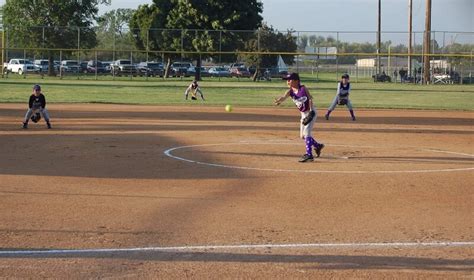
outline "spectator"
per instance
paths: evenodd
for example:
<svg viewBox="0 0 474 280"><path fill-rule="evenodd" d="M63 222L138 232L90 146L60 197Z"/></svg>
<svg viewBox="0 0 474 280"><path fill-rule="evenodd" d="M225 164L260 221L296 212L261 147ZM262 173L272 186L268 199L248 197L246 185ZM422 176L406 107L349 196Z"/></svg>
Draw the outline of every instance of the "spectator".
<svg viewBox="0 0 474 280"><path fill-rule="evenodd" d="M400 78L402 83L403 83L406 77L407 71L402 67L399 71Z"/></svg>

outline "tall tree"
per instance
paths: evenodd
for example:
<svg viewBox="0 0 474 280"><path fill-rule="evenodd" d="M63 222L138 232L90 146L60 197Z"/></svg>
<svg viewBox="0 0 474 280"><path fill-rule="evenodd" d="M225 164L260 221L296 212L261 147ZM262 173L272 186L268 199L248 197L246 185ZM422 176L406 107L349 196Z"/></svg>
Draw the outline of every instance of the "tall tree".
<svg viewBox="0 0 474 280"><path fill-rule="evenodd" d="M133 49L134 42L132 33L129 28L129 23L135 10L131 9L117 9L108 12L99 17L97 21L98 24L96 29L96 33L98 41L97 48L100 49L108 49L106 50L115 49L128 50Z"/></svg>
<svg viewBox="0 0 474 280"><path fill-rule="evenodd" d="M289 30L285 33L277 31L271 26L264 24L258 32L254 36L254 38L246 42L245 47L245 51L254 53L250 54L246 54L240 55L240 58L245 61L247 65L255 66L256 70L253 79L256 80L260 74L260 70L267 68L274 68L277 66L278 56L277 54L261 54L261 52L291 52L293 53L297 51L297 38L293 35L293 31ZM285 63L290 65L294 63L294 55L281 55Z"/></svg>
<svg viewBox="0 0 474 280"><path fill-rule="evenodd" d="M129 24L134 40L135 46L139 49L143 49L151 51L151 56L157 56L160 54L154 51L163 51L162 55L163 55L167 62L165 70L165 77L168 77L171 61L176 55L172 53L166 53L165 51L170 51L172 47L173 38L180 34L174 30L164 30L167 28L168 16L171 11L175 6L175 2L164 0L154 0L154 3L150 5L147 4L139 6L137 10L132 15Z"/></svg>
<svg viewBox="0 0 474 280"><path fill-rule="evenodd" d="M183 51L182 58L196 59L199 71L202 59L209 57L210 55L202 52L237 51L250 32L235 32L231 30L253 30L258 28L261 24L262 3L258 0L246 0L242 1L228 0L210 0L206 1L196 0L173 0L169 1L159 0L154 0L152 6L140 7L132 19L131 26L140 28L139 36L136 40L138 44L144 46L144 42L148 42L148 47L161 46L160 50L179 52ZM195 78L200 79L198 70ZM149 32L146 28L156 28ZM158 30L162 28L176 30Z"/></svg>
<svg viewBox="0 0 474 280"><path fill-rule="evenodd" d="M110 0L41 0L7 0L4 6L4 23L8 32L9 42L12 42L16 47L31 48L29 47L56 48L72 49L83 48L91 48L97 45L96 34L92 27L98 17L98 7L100 3L109 4ZM53 51L46 51L49 61L49 74L54 76L54 69L53 65L54 55Z"/></svg>

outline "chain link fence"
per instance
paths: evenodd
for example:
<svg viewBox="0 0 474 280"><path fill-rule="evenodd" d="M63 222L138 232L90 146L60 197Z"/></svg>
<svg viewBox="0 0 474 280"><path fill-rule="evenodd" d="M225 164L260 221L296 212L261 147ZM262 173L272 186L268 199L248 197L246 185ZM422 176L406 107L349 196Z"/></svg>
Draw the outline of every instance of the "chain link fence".
<svg viewBox="0 0 474 280"><path fill-rule="evenodd" d="M2 78L19 72L8 66L11 59L30 60L37 68L22 71L22 75L46 75L45 65L53 65L55 75L61 78L70 77L106 77L126 76L131 79L141 76L147 77L163 76L167 63L187 61L196 66L198 60L204 61L200 70L204 76L209 75L208 70L222 66L229 68L233 63L244 62L252 74L256 66L246 61L244 57L253 56L274 61L273 65L262 70L262 77L266 73L272 76L277 76L286 71L294 71L313 74L317 78L332 73L335 80L343 73L349 73L355 81L371 79L375 81L407 82L420 83L423 76L423 60L429 57L431 66L431 83L472 83L474 68L473 60L474 40L474 32L462 32L432 31L431 54L423 54L423 32L412 32L412 53L408 54L408 32L382 32L381 54L377 55L376 42L377 32L306 31L285 31L279 32L291 37L298 49L289 52L285 47L264 40L265 35L262 30L247 31L237 30L192 30L164 29L136 30L125 29L111 30L101 30L97 27L91 28L55 27L28 27L26 33L23 27L3 27L1 46L3 67ZM114 71L114 64L118 61L128 62L136 68L141 63L152 61L163 67L163 74L151 76L148 70L122 71ZM377 60L380 60L381 69L377 69ZM243 51L250 46L253 51ZM281 56L285 61L279 64ZM189 71L189 77L194 72Z"/></svg>

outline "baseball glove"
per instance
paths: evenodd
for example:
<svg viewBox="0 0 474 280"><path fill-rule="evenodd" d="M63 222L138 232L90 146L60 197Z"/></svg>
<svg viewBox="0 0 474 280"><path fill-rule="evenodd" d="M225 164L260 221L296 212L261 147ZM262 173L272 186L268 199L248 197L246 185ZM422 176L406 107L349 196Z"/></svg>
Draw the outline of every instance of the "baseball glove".
<svg viewBox="0 0 474 280"><path fill-rule="evenodd" d="M339 99L338 101L338 105L346 105L347 103L347 99Z"/></svg>
<svg viewBox="0 0 474 280"><path fill-rule="evenodd" d="M41 116L40 113L36 113L32 115L31 120L35 123L36 123L41 120Z"/></svg>
<svg viewBox="0 0 474 280"><path fill-rule="evenodd" d="M308 115L309 116L307 116L302 120L302 124L305 125L309 124L313 119L315 116L315 112L311 110Z"/></svg>

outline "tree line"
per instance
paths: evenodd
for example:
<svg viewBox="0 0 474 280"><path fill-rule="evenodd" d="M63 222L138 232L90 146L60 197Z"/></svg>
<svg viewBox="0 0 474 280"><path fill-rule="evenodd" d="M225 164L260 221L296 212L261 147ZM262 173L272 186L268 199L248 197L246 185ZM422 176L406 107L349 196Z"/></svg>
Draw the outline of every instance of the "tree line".
<svg viewBox="0 0 474 280"><path fill-rule="evenodd" d="M339 53L376 53L376 44L367 42L363 43L345 42L338 40L331 36L297 36L293 30L282 32L276 30L264 22L262 17L263 5L259 0L210 0L206 1L192 0L153 0L151 4L140 5L135 9L117 9L99 16L97 7L101 4L110 4L110 0L66 0L62 1L50 0L10 0L3 6L4 24L10 30L8 40L11 45L20 42L24 48L58 49L125 50L150 51L148 59L164 59L168 68L172 61L184 59L196 61L196 79L200 75L199 71L203 60L209 60L219 63L230 63L243 60L248 66L256 67L255 77L259 76L261 69L276 67L278 55L260 54L267 52L303 52L306 46L323 47L337 47ZM451 44L442 48L433 40L434 51L441 53L459 53L472 52L473 44ZM339 56L337 62L341 64L355 64L357 56ZM408 53L407 47L401 44L390 47L392 53ZM41 52L52 64L56 54L52 51ZM294 63L294 55L282 55L284 62L290 65ZM464 59L457 57L449 57L450 63L463 63ZM418 44L413 47L413 53L422 53L422 46ZM382 42L382 49L387 50L392 41ZM321 60L320 63L336 63L330 60ZM54 75L54 67L49 67L50 74Z"/></svg>
<svg viewBox="0 0 474 280"><path fill-rule="evenodd" d="M264 22L262 17L263 5L259 0L236 1L232 0L211 0L207 1L189 0L153 0L152 4L139 5L137 9L118 9L99 16L97 7L101 4L110 4L110 0L66 0L62 1L46 0L31 1L27 0L10 0L3 6L5 26L10 27L9 43L21 42L25 48L53 49L58 47L72 49L121 49L150 50L150 60L161 56L167 63L168 70L172 60L183 59L196 61L196 79L200 78L199 70L203 60L208 59L221 62L234 62L239 59L256 68L256 77L261 69L275 66L277 62L277 55L256 56L252 54L237 54L244 52L265 52L277 49L287 52L296 52L296 39L288 34L278 32ZM45 53L52 65L54 58L54 52L50 51ZM284 61L293 64L293 56L285 56ZM54 76L54 67L49 67L50 74ZM243 30L249 32L237 32L232 30ZM165 49L169 52L154 52ZM224 56L217 52L228 52Z"/></svg>

